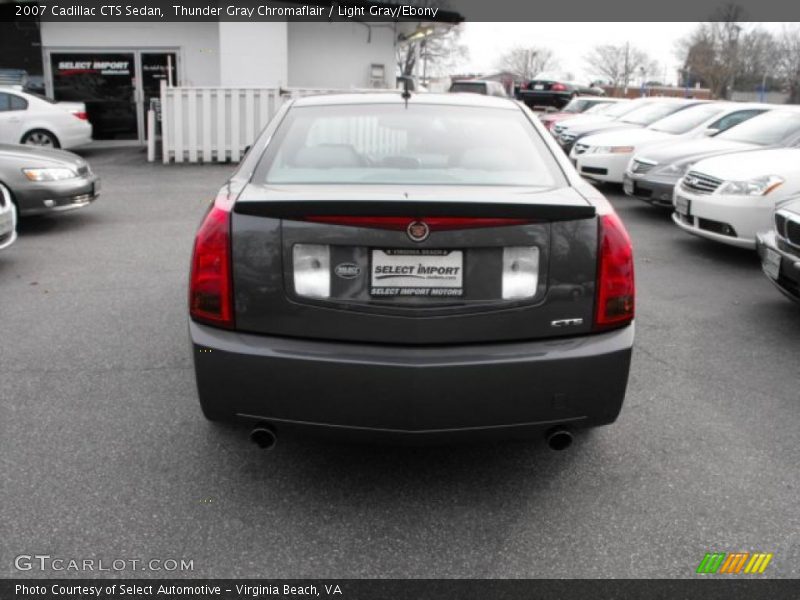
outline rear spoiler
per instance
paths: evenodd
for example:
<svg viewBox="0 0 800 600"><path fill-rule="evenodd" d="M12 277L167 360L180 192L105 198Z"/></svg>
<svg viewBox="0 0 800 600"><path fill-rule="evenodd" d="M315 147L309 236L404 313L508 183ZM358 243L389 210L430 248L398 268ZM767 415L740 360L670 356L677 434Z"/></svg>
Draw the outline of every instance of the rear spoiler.
<svg viewBox="0 0 800 600"><path fill-rule="evenodd" d="M237 214L296 220L311 216L368 216L405 217L462 217L485 218L523 218L544 221L562 221L594 218L596 214L596 208L590 204L550 203L455 201L440 200L434 201L399 200L247 200L235 203L233 212Z"/></svg>

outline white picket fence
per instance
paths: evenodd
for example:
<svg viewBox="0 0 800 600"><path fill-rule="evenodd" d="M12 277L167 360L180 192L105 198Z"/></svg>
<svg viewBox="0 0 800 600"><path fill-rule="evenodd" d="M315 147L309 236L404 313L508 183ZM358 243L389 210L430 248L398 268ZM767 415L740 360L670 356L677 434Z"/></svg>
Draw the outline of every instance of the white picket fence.
<svg viewBox="0 0 800 600"><path fill-rule="evenodd" d="M162 159L164 163L201 162L236 162L240 160L246 147L250 145L287 99L311 95L348 92L373 92L381 90L306 88L231 88L209 87L170 87L163 81L161 89L161 143ZM154 155L156 139L148 127L148 138L149 154Z"/></svg>

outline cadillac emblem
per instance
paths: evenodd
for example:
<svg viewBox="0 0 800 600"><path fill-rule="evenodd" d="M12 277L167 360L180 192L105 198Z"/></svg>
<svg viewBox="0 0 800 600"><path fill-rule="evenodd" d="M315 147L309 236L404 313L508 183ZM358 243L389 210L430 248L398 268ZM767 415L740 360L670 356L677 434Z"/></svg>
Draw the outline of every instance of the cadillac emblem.
<svg viewBox="0 0 800 600"><path fill-rule="evenodd" d="M415 242L421 242L427 239L430 233L430 228L424 221L412 221L407 228L407 234L410 239Z"/></svg>

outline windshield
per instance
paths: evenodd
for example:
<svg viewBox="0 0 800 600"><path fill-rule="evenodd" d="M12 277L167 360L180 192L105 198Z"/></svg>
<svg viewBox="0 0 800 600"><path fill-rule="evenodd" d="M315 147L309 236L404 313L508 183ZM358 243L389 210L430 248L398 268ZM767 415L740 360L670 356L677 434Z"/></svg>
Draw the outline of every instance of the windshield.
<svg viewBox="0 0 800 600"><path fill-rule="evenodd" d="M621 103L604 102L600 102L593 105L584 111L584 114L608 114L614 108L618 107Z"/></svg>
<svg viewBox="0 0 800 600"><path fill-rule="evenodd" d="M607 106L601 113L612 118L617 118L632 112L643 106L639 103L627 101L614 103Z"/></svg>
<svg viewBox="0 0 800 600"><path fill-rule="evenodd" d="M722 113L726 109L722 106L711 104L702 104L679 111L653 123L649 128L653 130L677 135L689 132L703 123Z"/></svg>
<svg viewBox="0 0 800 600"><path fill-rule="evenodd" d="M598 100L579 97L575 97L560 111L566 113L579 113L586 112L597 106L602 105Z"/></svg>
<svg viewBox="0 0 800 600"><path fill-rule="evenodd" d="M628 113L621 121L627 123L644 126L649 125L660 119L677 111L685 105L670 102L668 103L650 103Z"/></svg>
<svg viewBox="0 0 800 600"><path fill-rule="evenodd" d="M771 145L777 145L800 133L800 112L773 110L748 120L724 132L718 134L715 138L766 146Z"/></svg>
<svg viewBox="0 0 800 600"><path fill-rule="evenodd" d="M362 104L295 107L288 112L261 160L256 177L273 184L392 184L415 185L487 185L552 187L565 184L564 177L551 153L523 111L494 108L415 104L411 102L407 108L402 104Z"/></svg>

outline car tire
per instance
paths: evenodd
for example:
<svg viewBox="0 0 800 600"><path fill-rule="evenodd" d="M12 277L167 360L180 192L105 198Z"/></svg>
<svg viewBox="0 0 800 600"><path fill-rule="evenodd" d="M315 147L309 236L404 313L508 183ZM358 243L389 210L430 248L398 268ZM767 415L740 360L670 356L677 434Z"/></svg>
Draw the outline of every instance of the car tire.
<svg viewBox="0 0 800 600"><path fill-rule="evenodd" d="M26 145L32 145L45 148L60 148L60 144L58 138L50 131L43 129L35 129L25 133L22 137L20 143Z"/></svg>

